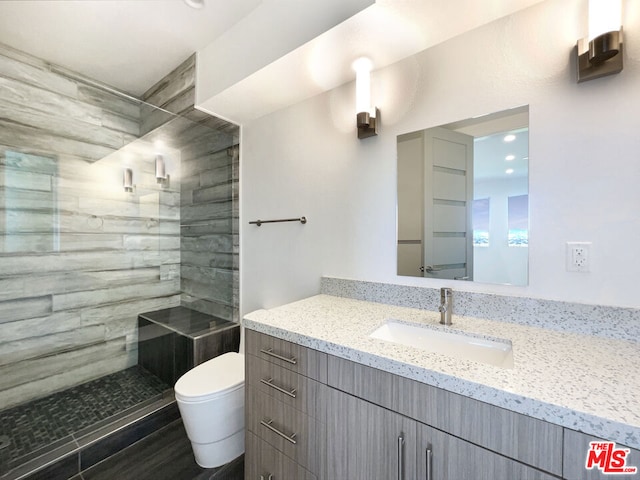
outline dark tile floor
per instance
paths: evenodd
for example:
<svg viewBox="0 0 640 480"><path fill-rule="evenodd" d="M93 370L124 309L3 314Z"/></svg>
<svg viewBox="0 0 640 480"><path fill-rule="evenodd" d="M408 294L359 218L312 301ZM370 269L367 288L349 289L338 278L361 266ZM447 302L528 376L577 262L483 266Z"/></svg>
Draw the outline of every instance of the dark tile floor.
<svg viewBox="0 0 640 480"><path fill-rule="evenodd" d="M8 457L10 464L19 464L20 460L76 432L122 413L133 407L158 396L169 387L154 376L136 366L128 369L16 407L0 411L0 435L7 435L10 441Z"/></svg>
<svg viewBox="0 0 640 480"><path fill-rule="evenodd" d="M244 460L243 456L224 466L216 469L204 469L198 466L195 462L189 441L181 420L177 420L160 430L72 478L74 480L244 480Z"/></svg>

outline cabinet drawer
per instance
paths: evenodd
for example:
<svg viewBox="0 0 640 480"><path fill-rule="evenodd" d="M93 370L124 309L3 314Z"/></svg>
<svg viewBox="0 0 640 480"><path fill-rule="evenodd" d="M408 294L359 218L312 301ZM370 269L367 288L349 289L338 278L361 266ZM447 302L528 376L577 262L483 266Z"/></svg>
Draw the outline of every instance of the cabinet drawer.
<svg viewBox="0 0 640 480"><path fill-rule="evenodd" d="M322 383L326 383L327 375L327 354L311 349L280 339L248 329L245 332L245 350L247 354L250 354L290 370L314 379Z"/></svg>
<svg viewBox="0 0 640 480"><path fill-rule="evenodd" d="M252 355L245 355L246 367L246 382L257 390L273 397L292 407L313 417L322 422L326 422L326 385Z"/></svg>
<svg viewBox="0 0 640 480"><path fill-rule="evenodd" d="M273 447L250 432L246 432L245 445L245 480L317 480L316 476L309 472L275 449Z"/></svg>
<svg viewBox="0 0 640 480"><path fill-rule="evenodd" d="M246 385L246 413L247 429L308 470L319 476L323 462L326 439L326 426L304 413L289 406L272 397L261 392L250 385Z"/></svg>

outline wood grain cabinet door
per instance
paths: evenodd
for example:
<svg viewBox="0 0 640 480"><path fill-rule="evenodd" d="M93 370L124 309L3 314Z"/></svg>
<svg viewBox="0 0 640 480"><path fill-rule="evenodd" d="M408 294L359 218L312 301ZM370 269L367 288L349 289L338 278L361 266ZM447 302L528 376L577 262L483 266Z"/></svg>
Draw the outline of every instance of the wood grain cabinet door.
<svg viewBox="0 0 640 480"><path fill-rule="evenodd" d="M327 463L328 479L369 480L415 480L416 422L400 415L339 391L330 389L327 422Z"/></svg>
<svg viewBox="0 0 640 480"><path fill-rule="evenodd" d="M570 429L564 429L564 460L563 477L567 480L604 480L608 479L623 480L640 480L640 450L632 449L623 445L613 443L611 456L602 455L602 449L597 449L593 454L593 459L591 469L586 468L591 442L596 442L600 445L610 443L605 440L587 435ZM618 461L607 465L609 461L613 460L613 450L623 451L623 457L618 456ZM615 473L603 473L607 466L609 470L619 470ZM631 473L624 473L624 470L631 470Z"/></svg>
<svg viewBox="0 0 640 480"><path fill-rule="evenodd" d="M456 437L422 424L418 424L417 435L417 471L416 480L450 480L473 479L509 480L557 480L557 478L521 463L460 439Z"/></svg>

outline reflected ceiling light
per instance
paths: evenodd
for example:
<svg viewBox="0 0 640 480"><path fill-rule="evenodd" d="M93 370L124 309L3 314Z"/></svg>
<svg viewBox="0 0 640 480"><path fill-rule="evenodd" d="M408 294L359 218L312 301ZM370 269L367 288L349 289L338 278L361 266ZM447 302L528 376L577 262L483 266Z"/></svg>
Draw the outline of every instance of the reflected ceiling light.
<svg viewBox="0 0 640 480"><path fill-rule="evenodd" d="M589 0L589 30L588 37L577 41L577 82L579 83L609 75L616 74L622 71L623 67L622 49L623 45L622 24L622 7L621 0Z"/></svg>
<svg viewBox="0 0 640 480"><path fill-rule="evenodd" d="M515 140L516 138L517 137L513 134L507 134L503 139L504 142L511 142Z"/></svg>
<svg viewBox="0 0 640 480"><path fill-rule="evenodd" d="M380 121L380 113L378 108L371 106L370 75L372 68L372 62L367 58L363 57L356 60L352 65L356 73L356 111L358 138L361 139L377 135Z"/></svg>
<svg viewBox="0 0 640 480"><path fill-rule="evenodd" d="M514 169L510 168L506 170L505 169L505 173L509 175L514 173Z"/></svg>
<svg viewBox="0 0 640 480"><path fill-rule="evenodd" d="M506 161L511 161L515 159L515 155L510 154L509 156L508 154L505 158Z"/></svg>
<svg viewBox="0 0 640 480"><path fill-rule="evenodd" d="M125 168L123 174L123 185L125 192L133 192L133 173L131 168Z"/></svg>
<svg viewBox="0 0 640 480"><path fill-rule="evenodd" d="M185 3L190 7L196 9L200 9L204 8L205 4L205 0L184 0Z"/></svg>

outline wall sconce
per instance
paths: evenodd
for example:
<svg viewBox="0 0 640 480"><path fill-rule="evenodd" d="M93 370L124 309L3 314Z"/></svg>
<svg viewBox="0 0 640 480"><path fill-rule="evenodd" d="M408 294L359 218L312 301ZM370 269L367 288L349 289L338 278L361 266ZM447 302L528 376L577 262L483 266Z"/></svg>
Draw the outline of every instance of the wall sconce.
<svg viewBox="0 0 640 480"><path fill-rule="evenodd" d="M378 108L371 106L370 81L370 74L372 67L372 62L366 58L359 58L353 63L353 67L356 72L356 113L358 138L361 139L377 135L380 122L380 113Z"/></svg>
<svg viewBox="0 0 640 480"><path fill-rule="evenodd" d="M132 169L130 168L125 168L124 171L123 180L123 184L125 192L133 192L133 176Z"/></svg>
<svg viewBox="0 0 640 480"><path fill-rule="evenodd" d="M155 162L155 173L156 179L158 184L162 184L164 185L168 184L169 176L166 172L164 159L162 155L156 155Z"/></svg>
<svg viewBox="0 0 640 480"><path fill-rule="evenodd" d="M623 68L623 58L622 51L623 43L621 13L621 0L589 0L589 37L578 40L577 47L578 60L577 65L577 79L578 83L621 72Z"/></svg>

